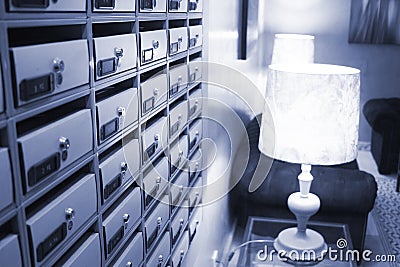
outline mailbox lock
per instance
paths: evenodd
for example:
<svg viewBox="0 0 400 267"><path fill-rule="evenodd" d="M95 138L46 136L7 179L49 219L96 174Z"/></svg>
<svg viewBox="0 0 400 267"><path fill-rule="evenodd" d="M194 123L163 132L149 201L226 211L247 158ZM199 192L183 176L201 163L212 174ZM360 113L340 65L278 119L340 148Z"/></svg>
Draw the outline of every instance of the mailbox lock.
<svg viewBox="0 0 400 267"><path fill-rule="evenodd" d="M155 134L154 137L154 144L156 150L158 147L158 143L160 138L159 134Z"/></svg>
<svg viewBox="0 0 400 267"><path fill-rule="evenodd" d="M163 218L159 217L157 219L157 227L160 228L162 223L162 219Z"/></svg>
<svg viewBox="0 0 400 267"><path fill-rule="evenodd" d="M69 149L70 147L70 142L68 138L64 137L60 137L59 140L60 149L63 151L65 151Z"/></svg>
<svg viewBox="0 0 400 267"><path fill-rule="evenodd" d="M159 93L159 89L155 88L154 87L153 94L155 96L157 96Z"/></svg>
<svg viewBox="0 0 400 267"><path fill-rule="evenodd" d="M124 51L123 48L115 48L114 51L115 56L118 58L122 58L123 56Z"/></svg>
<svg viewBox="0 0 400 267"><path fill-rule="evenodd" d="M128 166L126 162L121 162L120 167L121 167L121 171L122 175L125 175L128 169Z"/></svg>
<svg viewBox="0 0 400 267"><path fill-rule="evenodd" d="M181 83L183 79L182 80L182 76L179 76L178 78L178 82Z"/></svg>
<svg viewBox="0 0 400 267"><path fill-rule="evenodd" d="M181 186L180 184L179 189L179 193L182 194L184 189L182 184Z"/></svg>
<svg viewBox="0 0 400 267"><path fill-rule="evenodd" d="M152 44L154 49L158 49L159 47L159 41L153 40Z"/></svg>
<svg viewBox="0 0 400 267"><path fill-rule="evenodd" d="M124 214L123 216L123 220L125 224L129 222L130 216L129 214Z"/></svg>
<svg viewBox="0 0 400 267"><path fill-rule="evenodd" d="M56 59L53 59L53 68L54 72L59 73L59 72L63 72L65 68L65 64L64 61L58 58L54 58Z"/></svg>
<svg viewBox="0 0 400 267"><path fill-rule="evenodd" d="M128 261L126 264L126 267L132 267L133 266L132 262Z"/></svg>
<svg viewBox="0 0 400 267"><path fill-rule="evenodd" d="M182 227L184 223L184 219L182 217L180 220L180 227Z"/></svg>
<svg viewBox="0 0 400 267"><path fill-rule="evenodd" d="M126 114L126 109L123 107L118 107L117 112L118 116L120 117L124 117Z"/></svg>
<svg viewBox="0 0 400 267"><path fill-rule="evenodd" d="M68 209L65 209L66 220L70 221L71 220L75 217L75 213L74 209L70 208L66 208Z"/></svg>
<svg viewBox="0 0 400 267"><path fill-rule="evenodd" d="M158 259L159 261L159 266L161 266L161 265L164 260L163 255L159 255Z"/></svg>
<svg viewBox="0 0 400 267"><path fill-rule="evenodd" d="M185 253L182 249L180 252L180 260L182 260L185 254Z"/></svg>
<svg viewBox="0 0 400 267"><path fill-rule="evenodd" d="M62 152L61 155L62 160L65 161L67 159L68 155L68 150L70 147L70 142L68 138L64 137L60 137L59 140L59 145Z"/></svg>
<svg viewBox="0 0 400 267"><path fill-rule="evenodd" d="M161 182L161 177L157 177L156 180L156 186L155 187L157 192L159 190Z"/></svg>

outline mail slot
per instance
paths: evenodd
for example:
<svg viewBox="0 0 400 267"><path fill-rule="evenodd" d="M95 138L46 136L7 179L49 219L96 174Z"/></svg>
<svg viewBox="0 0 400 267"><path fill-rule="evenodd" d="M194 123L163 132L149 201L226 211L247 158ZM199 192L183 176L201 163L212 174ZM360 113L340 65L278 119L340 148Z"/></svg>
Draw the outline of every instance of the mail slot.
<svg viewBox="0 0 400 267"><path fill-rule="evenodd" d="M148 63L165 58L167 50L167 39L166 30L157 30L155 31L141 32L140 34L141 50L140 57L142 65Z"/></svg>
<svg viewBox="0 0 400 267"><path fill-rule="evenodd" d="M197 146L200 142L202 138L202 121L201 119L196 121L190 125L189 134L189 138L190 142L189 149L190 151Z"/></svg>
<svg viewBox="0 0 400 267"><path fill-rule="evenodd" d="M9 153L7 148L1 148L0 146L0 168L1 172L0 179L0 210L1 210L12 204L13 200L13 190L12 175L10 162Z"/></svg>
<svg viewBox="0 0 400 267"><path fill-rule="evenodd" d="M181 64L170 69L170 82L169 95L170 99L172 97L183 90L187 88L188 80L188 74L187 65L185 64Z"/></svg>
<svg viewBox="0 0 400 267"><path fill-rule="evenodd" d="M125 0L94 0L94 5L93 10L97 12L135 12L135 2L137 1Z"/></svg>
<svg viewBox="0 0 400 267"><path fill-rule="evenodd" d="M172 208L174 208L180 203L184 196L186 191L189 184L188 177L188 173L186 172L180 172L178 176L175 181L170 184L170 188L171 202Z"/></svg>
<svg viewBox="0 0 400 267"><path fill-rule="evenodd" d="M111 36L94 38L95 59L96 65L95 71L97 80L106 77L132 69L136 67L137 51L136 38L136 34L124 34L122 35Z"/></svg>
<svg viewBox="0 0 400 267"><path fill-rule="evenodd" d="M188 136L186 135L182 135L184 136L180 137L179 141L172 145L170 149L171 173L172 174L178 169L183 168L183 167L187 160L188 152Z"/></svg>
<svg viewBox="0 0 400 267"><path fill-rule="evenodd" d="M167 10L167 0L139 0L140 8L140 12L156 12L154 13L166 12Z"/></svg>
<svg viewBox="0 0 400 267"><path fill-rule="evenodd" d="M163 157L159 162L155 163L155 165L150 165L147 171L145 171L143 181L143 189L145 193L145 206L149 205L153 199L157 197L166 187L168 183L168 161L167 157Z"/></svg>
<svg viewBox="0 0 400 267"><path fill-rule="evenodd" d="M169 218L169 212L168 197L166 194L157 205L150 215L145 221L144 230L146 245L148 251L154 243L155 240L161 235L163 230L167 223Z"/></svg>
<svg viewBox="0 0 400 267"><path fill-rule="evenodd" d="M31 249L34 262L39 263L45 259L63 244L83 226L90 218L96 214L97 210L97 196L95 174L88 174L61 194L30 218L26 221L31 242Z"/></svg>
<svg viewBox="0 0 400 267"><path fill-rule="evenodd" d="M87 40L76 40L72 41L26 46L11 48L12 55L15 71L15 86L14 90L16 91L18 105L20 105L71 89L89 83L89 60ZM59 1L63 3L69 1Z"/></svg>
<svg viewBox="0 0 400 267"><path fill-rule="evenodd" d="M122 148L114 154L101 163L99 168L102 185L102 195L104 201L110 198L118 189L122 188L127 181L138 171L140 162L139 157L139 143L136 138L128 143ZM129 154L127 153L129 150Z"/></svg>
<svg viewBox="0 0 400 267"><path fill-rule="evenodd" d="M18 138L19 149L23 170L22 172L27 186L27 191L57 172L74 162L93 149L92 126L91 109L83 109L64 118Z"/></svg>
<svg viewBox="0 0 400 267"><path fill-rule="evenodd" d="M203 26L201 25L197 25L195 26L190 26L189 29L190 34L189 39L189 48L193 48L202 46L202 36Z"/></svg>
<svg viewBox="0 0 400 267"><path fill-rule="evenodd" d="M167 121L166 117L162 117L154 122L148 125L145 129L142 137L143 153L143 158L145 162L154 155L161 151L166 147L167 141Z"/></svg>
<svg viewBox="0 0 400 267"><path fill-rule="evenodd" d="M187 105L188 105L187 101L182 101L170 111L169 118L169 136L172 137L174 136L182 130L186 124L188 120L188 109Z"/></svg>
<svg viewBox="0 0 400 267"><path fill-rule="evenodd" d="M160 74L141 83L141 88L142 110L142 116L148 113L155 108L159 106L167 100L167 74Z"/></svg>
<svg viewBox="0 0 400 267"><path fill-rule="evenodd" d="M189 118L192 119L196 117L201 113L203 104L203 100L202 91L201 89L198 89L191 94L190 93L189 100Z"/></svg>
<svg viewBox="0 0 400 267"><path fill-rule="evenodd" d="M197 233L198 229L199 226L202 220L202 207L198 207L193 211L189 225L189 229L190 241L192 241L195 237Z"/></svg>
<svg viewBox="0 0 400 267"><path fill-rule="evenodd" d="M182 265L183 260L187 253L189 248L189 238L188 231L185 231L182 238L179 243L171 257L171 267L181 267Z"/></svg>
<svg viewBox="0 0 400 267"><path fill-rule="evenodd" d="M96 104L97 111L98 125L98 130L99 142L102 143L103 142L124 128L130 125L134 122L138 120L138 100L137 89L132 88L116 95L101 101Z"/></svg>
<svg viewBox="0 0 400 267"><path fill-rule="evenodd" d="M190 183L195 180L195 179L201 172L203 168L202 150L200 149L198 149L192 156L189 161L189 181Z"/></svg>
<svg viewBox="0 0 400 267"><path fill-rule="evenodd" d="M191 214L194 208L198 206L200 203L202 199L203 189L203 179L200 175L197 181L190 190L189 193L188 197L189 201L189 213Z"/></svg>
<svg viewBox="0 0 400 267"><path fill-rule="evenodd" d="M131 231L133 227L138 221L141 216L141 197L140 188L137 187L121 202L103 222L103 228L105 239L105 244L107 255L109 255L114 252L116 247L118 247L127 234Z"/></svg>
<svg viewBox="0 0 400 267"><path fill-rule="evenodd" d="M188 1L186 0L169 0L169 11L172 12L187 12L188 8Z"/></svg>
<svg viewBox="0 0 400 267"><path fill-rule="evenodd" d="M188 209L184 208L180 208L175 217L172 221L171 226L171 234L172 242L173 246L174 246L179 238L180 235L185 231L185 227L188 221L189 216Z"/></svg>
<svg viewBox="0 0 400 267"><path fill-rule="evenodd" d="M22 263L20 247L18 240L18 236L13 234L10 234L1 239L0 240L0 261L3 267L4 266L23 266Z"/></svg>
<svg viewBox="0 0 400 267"><path fill-rule="evenodd" d="M173 55L187 50L188 48L188 35L187 28L185 27L181 27L179 28L175 28L169 29L169 39L170 43L169 44L170 46L169 51L170 55Z"/></svg>
<svg viewBox="0 0 400 267"><path fill-rule="evenodd" d="M188 6L189 12L202 12L203 6L203 0L189 0Z"/></svg>
<svg viewBox="0 0 400 267"><path fill-rule="evenodd" d="M149 257L147 261L147 265L145 266L154 267L163 267L167 265L168 264L168 260L170 256L170 252L171 248L169 234L167 231L163 236L157 247L154 251Z"/></svg>
<svg viewBox="0 0 400 267"><path fill-rule="evenodd" d="M69 11L78 12L86 12L86 0L71 0L65 1L43 0L9 0L10 11L33 11L44 12L42 11L49 12L71 12Z"/></svg>
<svg viewBox="0 0 400 267"><path fill-rule="evenodd" d="M202 79L202 62L200 59L196 59L194 60L193 60L188 63L189 71L189 83L191 84L195 82L200 82Z"/></svg>
<svg viewBox="0 0 400 267"><path fill-rule="evenodd" d="M109 266L122 267L139 267L143 260L144 251L143 240L143 236L142 232L138 232L133 239L126 248L121 255L114 264L113 264Z"/></svg>
<svg viewBox="0 0 400 267"><path fill-rule="evenodd" d="M101 266L101 256L100 239L98 233L93 233L84 241L72 255L68 256L68 259L60 266L65 267L79 267L86 266L89 262L93 266Z"/></svg>

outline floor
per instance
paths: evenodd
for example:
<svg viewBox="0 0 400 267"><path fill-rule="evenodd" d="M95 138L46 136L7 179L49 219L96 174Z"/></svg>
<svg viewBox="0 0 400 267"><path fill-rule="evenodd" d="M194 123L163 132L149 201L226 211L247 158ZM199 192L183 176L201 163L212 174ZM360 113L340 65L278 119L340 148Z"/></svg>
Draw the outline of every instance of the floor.
<svg viewBox="0 0 400 267"><path fill-rule="evenodd" d="M382 244L377 226L376 226L374 218L370 215L368 220L367 233L365 243L365 249L371 250L374 255L383 255L387 254ZM370 152L364 150L359 152L357 159L360 169L370 173L376 177L378 173L377 168L375 163ZM244 231L242 228L238 228L231 236L231 242L227 242L228 246L225 250L224 255L229 255L231 251L242 243ZM363 262L361 267L389 267L393 266L388 263L378 262L374 262ZM224 263L224 266L237 266L237 262L239 257L239 252L236 252L231 259L228 264L225 257L221 259ZM395 179L394 174L391 178Z"/></svg>

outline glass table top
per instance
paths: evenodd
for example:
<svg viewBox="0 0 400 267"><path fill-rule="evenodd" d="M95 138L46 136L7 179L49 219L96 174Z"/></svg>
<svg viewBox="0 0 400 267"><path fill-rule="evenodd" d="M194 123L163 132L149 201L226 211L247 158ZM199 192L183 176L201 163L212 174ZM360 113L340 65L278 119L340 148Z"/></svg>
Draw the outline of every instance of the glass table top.
<svg viewBox="0 0 400 267"><path fill-rule="evenodd" d="M302 265L290 264L279 252L275 250L273 244L275 239L282 230L291 227L296 227L296 220L277 219L262 217L249 217L244 236L243 245L240 249L239 261L237 266L244 267L265 267L306 266ZM357 266L356 262L357 258L361 257L357 251L353 251L350 236L347 225L334 223L312 222L308 223L308 228L312 229L322 234L328 247L325 257L319 262L314 262L307 266L333 266L337 267L346 266ZM312 256L312 251L307 251L304 256L305 258Z"/></svg>

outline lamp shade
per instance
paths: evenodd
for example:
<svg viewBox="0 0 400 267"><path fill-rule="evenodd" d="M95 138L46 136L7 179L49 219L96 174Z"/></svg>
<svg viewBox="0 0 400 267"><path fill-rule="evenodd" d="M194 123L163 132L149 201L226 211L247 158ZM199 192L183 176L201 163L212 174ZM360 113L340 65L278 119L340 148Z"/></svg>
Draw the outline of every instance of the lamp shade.
<svg viewBox="0 0 400 267"><path fill-rule="evenodd" d="M300 63L303 64L314 63L314 36L310 35L296 34L275 34L274 45L273 47L272 60L271 64L296 64Z"/></svg>
<svg viewBox="0 0 400 267"><path fill-rule="evenodd" d="M259 144L259 148L261 152L273 158L294 163L324 165L333 165L351 161L356 158L357 152L359 116L360 70L353 68L334 65L316 64L290 65L269 65L266 95L266 103L272 115L273 122L269 121L270 116L263 116Z"/></svg>

